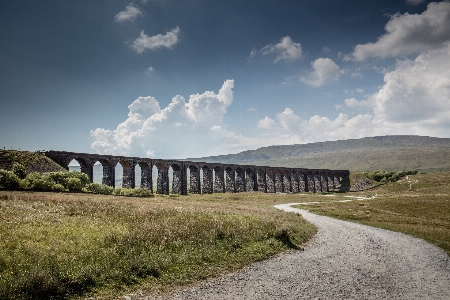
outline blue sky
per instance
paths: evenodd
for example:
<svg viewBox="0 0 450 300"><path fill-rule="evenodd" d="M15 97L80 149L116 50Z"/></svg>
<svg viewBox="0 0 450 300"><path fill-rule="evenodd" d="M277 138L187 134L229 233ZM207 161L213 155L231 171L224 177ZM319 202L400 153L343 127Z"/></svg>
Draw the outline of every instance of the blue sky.
<svg viewBox="0 0 450 300"><path fill-rule="evenodd" d="M397 0L257 1L234 0L184 1L161 0L131 1L0 1L0 147L26 150L56 150L163 158L187 158L232 153L270 145L295 144L381 135L410 134L450 138L450 1Z"/></svg>

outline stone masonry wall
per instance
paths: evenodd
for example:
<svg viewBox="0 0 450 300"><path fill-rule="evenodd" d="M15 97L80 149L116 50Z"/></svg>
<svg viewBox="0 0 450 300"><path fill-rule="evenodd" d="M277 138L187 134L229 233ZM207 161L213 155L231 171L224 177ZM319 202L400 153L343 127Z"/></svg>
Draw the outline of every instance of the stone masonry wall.
<svg viewBox="0 0 450 300"><path fill-rule="evenodd" d="M153 191L152 174L152 168L156 165L158 172L156 194L169 194L169 168L172 167L172 193L178 194L197 193L213 193L255 191L271 193L278 192L316 192L346 189L349 181L349 170L314 170L291 168L279 168L231 165L200 163L196 163L185 161L142 158L57 151L47 151L45 155L68 170L68 165L74 159L80 164L81 172L86 173L92 181L93 175L93 167L96 162L100 162L103 167L102 184L115 187L115 167L120 163L123 168L123 188L135 188L135 170L136 166L141 168L141 178L140 187ZM188 167L190 171L189 181L191 185L187 186L187 171ZM203 173L202 182L200 178L200 169ZM309 175L304 175L306 171Z"/></svg>

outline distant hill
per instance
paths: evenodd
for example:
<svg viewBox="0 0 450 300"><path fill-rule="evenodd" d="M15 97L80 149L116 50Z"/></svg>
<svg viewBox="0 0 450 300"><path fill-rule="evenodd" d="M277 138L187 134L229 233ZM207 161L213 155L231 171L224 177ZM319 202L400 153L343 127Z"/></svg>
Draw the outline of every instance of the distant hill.
<svg viewBox="0 0 450 300"><path fill-rule="evenodd" d="M271 146L242 152L235 154L198 158L187 160L233 164L242 164L276 166L333 169L348 169L352 171L364 171L387 170L397 171L402 170L417 170L421 172L450 171L450 139L421 136L384 136L306 144Z"/></svg>

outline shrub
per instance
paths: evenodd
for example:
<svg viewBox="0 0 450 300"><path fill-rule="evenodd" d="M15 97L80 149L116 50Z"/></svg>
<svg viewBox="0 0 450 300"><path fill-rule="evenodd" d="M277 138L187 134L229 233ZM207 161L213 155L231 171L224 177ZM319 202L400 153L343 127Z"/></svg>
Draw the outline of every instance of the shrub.
<svg viewBox="0 0 450 300"><path fill-rule="evenodd" d="M54 184L52 187L52 191L58 192L62 192L66 190L64 186L61 184Z"/></svg>
<svg viewBox="0 0 450 300"><path fill-rule="evenodd" d="M4 189L13 190L19 189L23 186L20 179L14 172L1 169L0 170L0 189Z"/></svg>
<svg viewBox="0 0 450 300"><path fill-rule="evenodd" d="M130 189L124 188L118 188L114 189L114 195L120 196L135 197L153 197L153 195L150 190L145 189L141 188Z"/></svg>
<svg viewBox="0 0 450 300"><path fill-rule="evenodd" d="M42 191L51 191L56 183L44 175L40 175L42 174L35 172L31 172L33 173L28 174L24 181L25 181L25 187L26 189Z"/></svg>
<svg viewBox="0 0 450 300"><path fill-rule="evenodd" d="M16 175L21 179L24 179L27 175L26 169L22 164L18 163L14 163L12 167L12 172Z"/></svg>
<svg viewBox="0 0 450 300"><path fill-rule="evenodd" d="M94 183L90 183L90 184L86 186L86 191L97 194L103 194L108 195L113 193L114 189L115 188L102 184Z"/></svg>
<svg viewBox="0 0 450 300"><path fill-rule="evenodd" d="M81 192L83 187L82 182L79 178L69 178L67 181L67 188L68 188L70 192Z"/></svg>
<svg viewBox="0 0 450 300"><path fill-rule="evenodd" d="M67 181L70 176L71 176L69 172L47 172L49 173L44 173L44 176L55 183L56 184L60 184L64 186L65 188L67 185Z"/></svg>
<svg viewBox="0 0 450 300"><path fill-rule="evenodd" d="M70 178L76 178L80 180L81 184L83 187L89 184L90 183L90 179L88 175L84 173L76 171L72 171L74 172L65 172L63 173L70 174L69 177Z"/></svg>
<svg viewBox="0 0 450 300"><path fill-rule="evenodd" d="M372 179L378 182L393 182L397 181L403 177L407 175L413 175L417 174L417 171L402 171L398 172L388 171L379 171L381 170L370 173L366 173L367 176Z"/></svg>

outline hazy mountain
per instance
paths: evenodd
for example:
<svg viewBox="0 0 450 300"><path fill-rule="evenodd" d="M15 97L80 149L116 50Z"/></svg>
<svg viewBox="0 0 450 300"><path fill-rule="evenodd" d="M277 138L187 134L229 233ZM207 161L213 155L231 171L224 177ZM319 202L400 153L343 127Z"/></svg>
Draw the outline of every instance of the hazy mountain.
<svg viewBox="0 0 450 300"><path fill-rule="evenodd" d="M336 169L348 169L352 171L395 170L417 170L425 172L436 171L450 171L450 139L420 136L403 136L385 136L304 144L292 145L271 146L242 152L235 154L198 158L188 160L223 163L293 167Z"/></svg>

